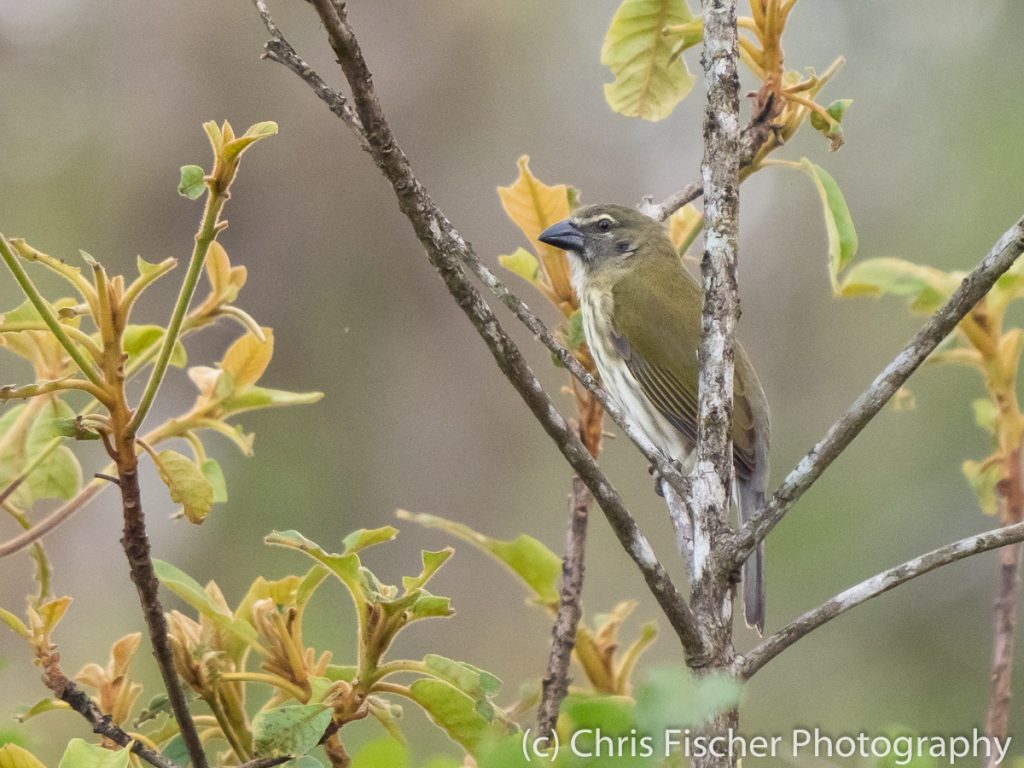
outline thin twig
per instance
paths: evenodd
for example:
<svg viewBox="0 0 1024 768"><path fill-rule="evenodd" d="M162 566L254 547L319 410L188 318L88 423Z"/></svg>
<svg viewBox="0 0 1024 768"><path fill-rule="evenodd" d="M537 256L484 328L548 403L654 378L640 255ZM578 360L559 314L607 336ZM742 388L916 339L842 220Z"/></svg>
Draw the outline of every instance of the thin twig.
<svg viewBox="0 0 1024 768"><path fill-rule="evenodd" d="M468 244L425 191L397 143L378 100L369 70L343 10L328 0L313 1L353 93L353 100L368 142L370 154L396 194L399 208L410 222L430 262L442 277L450 293L483 339L499 367L597 501L621 543L638 567L694 665L702 663L703 643L696 630L692 612L615 490L564 418L559 413L516 346L459 264L473 254ZM263 18L267 7L262 0L253 0Z"/></svg>
<svg viewBox="0 0 1024 768"><path fill-rule="evenodd" d="M840 593L823 604L804 614L782 629L764 640L746 655L736 659L735 672L742 679L748 679L780 653L814 630L845 612L881 594L924 574L976 554L1024 541L1024 522L969 537L934 550L874 576Z"/></svg>
<svg viewBox="0 0 1024 768"><path fill-rule="evenodd" d="M582 611L582 593L584 578L586 533L591 495L579 477L573 476L572 491L569 498L570 522L566 537L566 545L563 560L558 612L552 630L552 642L547 669L542 682L542 698L538 709L537 722L538 733L543 736L552 734L556 725L561 704L568 692L569 682L569 668L578 625Z"/></svg>
<svg viewBox="0 0 1024 768"><path fill-rule="evenodd" d="M73 498L22 533L6 541L0 543L0 558L10 555L33 544L73 515L105 487L104 483L96 481L88 484Z"/></svg>
<svg viewBox="0 0 1024 768"><path fill-rule="evenodd" d="M986 737L1005 741L1009 728L1015 640L1019 599L1021 545L1005 547L1000 553L999 588L994 606L993 623L993 654L991 667L989 700L986 715ZM1022 478L1021 449L1017 447L1006 456L1007 476L997 485L1002 511L1001 519L1004 526L1020 523L1024 517L1024 483ZM995 758L990 756L986 764L987 768L995 768Z"/></svg>
<svg viewBox="0 0 1024 768"><path fill-rule="evenodd" d="M787 476L762 509L738 532L733 548L733 562L738 566L787 513L793 505L875 416L911 375L992 287L1000 276L1009 269L1024 250L1024 217L1001 236L978 266L966 277L948 301L925 323L912 340L876 378L869 388L857 398L844 415L832 425L826 433Z"/></svg>
<svg viewBox="0 0 1024 768"><path fill-rule="evenodd" d="M178 768L173 762L134 739L102 712L89 696L64 674L59 664L59 654L53 651L41 655L39 660L43 671L43 680L56 697L67 703L73 710L81 714L92 726L93 732L123 747L129 747L130 751L156 768Z"/></svg>
<svg viewBox="0 0 1024 768"><path fill-rule="evenodd" d="M454 254L516 317L558 360L570 374L596 397L604 410L638 448L644 457L679 494L686 494L687 480L679 471L626 415L610 397L597 380L579 361L572 352L559 342L539 316L503 283L469 245ZM341 117L356 135L362 148L372 155L359 118L347 116L348 101L345 96L327 86L324 81L296 52L270 17L265 0L254 0L254 4L272 37L264 47L264 57L288 67L308 84L333 113Z"/></svg>
<svg viewBox="0 0 1024 768"><path fill-rule="evenodd" d="M118 475L123 507L124 529L121 542L130 566L131 578L137 589L152 647L168 697L169 703L192 762L193 768L206 768L207 760L180 681L176 673L168 637L168 627L163 607L159 598L159 583L154 569L141 501L135 451L131 450L119 460Z"/></svg>
<svg viewBox="0 0 1024 768"><path fill-rule="evenodd" d="M278 757L264 757L251 760L242 764L239 768L273 768L294 759L292 756L282 756Z"/></svg>

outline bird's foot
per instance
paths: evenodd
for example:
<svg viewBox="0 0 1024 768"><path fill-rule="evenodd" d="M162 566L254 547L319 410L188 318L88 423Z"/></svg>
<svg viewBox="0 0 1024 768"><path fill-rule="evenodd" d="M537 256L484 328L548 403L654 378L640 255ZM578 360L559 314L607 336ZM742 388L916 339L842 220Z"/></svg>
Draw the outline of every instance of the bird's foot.
<svg viewBox="0 0 1024 768"><path fill-rule="evenodd" d="M664 492L663 485L664 479L657 467L652 463L648 468L649 474L654 478L655 484L655 491L659 497L664 498ZM671 463L672 467L677 471L681 473L683 470L682 464L678 461L672 460Z"/></svg>

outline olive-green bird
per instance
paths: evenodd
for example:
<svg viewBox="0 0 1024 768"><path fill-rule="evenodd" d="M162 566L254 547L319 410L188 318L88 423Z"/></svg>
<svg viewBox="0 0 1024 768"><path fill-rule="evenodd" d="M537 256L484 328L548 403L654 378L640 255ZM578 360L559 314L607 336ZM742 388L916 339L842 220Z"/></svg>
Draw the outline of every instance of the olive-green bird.
<svg viewBox="0 0 1024 768"><path fill-rule="evenodd" d="M604 385L615 400L662 451L688 469L692 465L697 434L698 384L699 370L698 353L701 331L701 286L683 267L663 225L635 210L618 205L592 205L578 209L571 217L548 228L539 236L540 241L567 251L571 257L574 287L579 297L585 337ZM763 503L768 481L769 411L764 391L743 348L736 344L734 362L734 419L732 435L738 492L733 494L740 521L746 521ZM763 543L745 562L742 577L746 623L763 633L765 610Z"/></svg>

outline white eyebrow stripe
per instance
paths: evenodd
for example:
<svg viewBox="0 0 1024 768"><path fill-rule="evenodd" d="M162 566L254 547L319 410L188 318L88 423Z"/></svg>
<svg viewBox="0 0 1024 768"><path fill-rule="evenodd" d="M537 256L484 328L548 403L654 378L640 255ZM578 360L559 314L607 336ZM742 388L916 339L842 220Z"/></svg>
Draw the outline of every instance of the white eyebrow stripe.
<svg viewBox="0 0 1024 768"><path fill-rule="evenodd" d="M580 221L580 226L585 226L597 223L602 220L608 220L613 224L617 224L616 220L609 214L597 214L587 219Z"/></svg>

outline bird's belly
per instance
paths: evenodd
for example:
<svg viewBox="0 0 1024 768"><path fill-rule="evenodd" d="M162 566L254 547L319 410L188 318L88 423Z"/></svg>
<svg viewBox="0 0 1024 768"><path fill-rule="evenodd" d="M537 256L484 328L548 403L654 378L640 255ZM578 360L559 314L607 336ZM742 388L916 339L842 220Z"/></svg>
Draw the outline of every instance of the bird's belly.
<svg viewBox="0 0 1024 768"><path fill-rule="evenodd" d="M592 304L583 308L582 315L585 337L603 383L610 395L657 448L688 470L693 456L693 445L657 409L643 393L639 384L611 343L611 334L602 327L605 321L600 308Z"/></svg>

